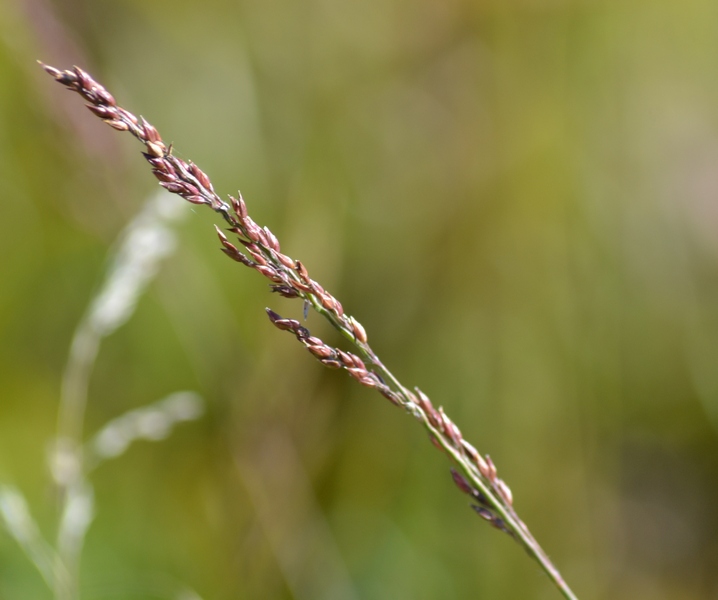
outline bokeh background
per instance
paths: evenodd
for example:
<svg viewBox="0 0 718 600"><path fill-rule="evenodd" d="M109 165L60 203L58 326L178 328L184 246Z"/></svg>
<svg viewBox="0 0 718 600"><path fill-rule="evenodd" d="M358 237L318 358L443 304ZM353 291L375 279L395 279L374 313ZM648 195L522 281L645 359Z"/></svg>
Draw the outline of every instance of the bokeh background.
<svg viewBox="0 0 718 600"><path fill-rule="evenodd" d="M284 246L365 325L374 348L407 385L418 385L446 410L480 451L490 453L513 490L517 509L581 599L718 599L718 5L712 0L340 0L189 1L179 0L4 0L0 5L0 482L21 489L44 536L55 536L58 501L46 461L55 430L62 375L74 330L101 283L117 236L157 188L134 140L103 125L37 67L36 58L62 68L79 63L108 87L125 107L148 118L183 157L199 163L223 195L241 188L255 221L270 226ZM190 209L177 229L178 243L127 324L103 343L91 380L85 430L88 437L111 419L182 388L205 398L205 415L157 443L139 442L92 474L98 513L87 537L81 576L82 599L380 599L559 598L547 579L514 542L476 517L451 482L447 463L415 421L341 373L321 368L291 337L270 327L263 307L300 319L301 305L268 294L265 280L218 253L211 211ZM50 592L10 535L0 531L0 599L50 598ZM306 325L331 344L341 342L317 316Z"/></svg>

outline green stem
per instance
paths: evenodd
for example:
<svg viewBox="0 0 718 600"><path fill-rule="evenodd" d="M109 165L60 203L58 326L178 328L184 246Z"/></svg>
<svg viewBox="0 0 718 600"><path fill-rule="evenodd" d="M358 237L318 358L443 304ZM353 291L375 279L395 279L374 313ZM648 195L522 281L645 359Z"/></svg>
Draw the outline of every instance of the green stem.
<svg viewBox="0 0 718 600"><path fill-rule="evenodd" d="M446 439L444 435L433 426L422 409L416 405L411 393L380 360L368 344L359 342L351 331L347 329L333 313L325 309L314 296L308 294L306 298L317 312L323 316L347 339L360 351L364 359L368 360L385 380L391 383L404 399L407 405L412 406L411 413L418 417L431 436L439 442L442 448L470 481L488 500L492 508L501 518L529 555L537 561L544 572L567 600L578 600L555 566L511 506L504 504L490 485L485 482L475 466Z"/></svg>

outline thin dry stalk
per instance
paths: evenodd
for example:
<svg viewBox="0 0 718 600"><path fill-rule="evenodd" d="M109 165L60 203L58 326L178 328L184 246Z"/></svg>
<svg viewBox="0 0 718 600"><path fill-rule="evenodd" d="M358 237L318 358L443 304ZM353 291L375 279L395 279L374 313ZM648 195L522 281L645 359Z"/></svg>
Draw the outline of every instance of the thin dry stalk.
<svg viewBox="0 0 718 600"><path fill-rule="evenodd" d="M58 556L69 575L68 582L56 578L55 599L62 600L76 598L79 581L81 553L87 531L94 517L94 496L92 486L88 480L82 441L88 388L92 371L103 339L111 334L131 316L140 295L155 275L161 262L174 250L174 237L169 224L181 217L185 207L179 200L159 190L157 194L125 229L124 238L113 258L104 282L75 331L63 377L58 418L57 439L50 457L52 474L58 487L61 514L56 543Z"/></svg>
<svg viewBox="0 0 718 600"><path fill-rule="evenodd" d="M267 308L267 315L277 328L291 332L323 365L345 370L362 385L375 389L392 403L403 408L425 427L433 444L448 455L456 467L452 472L455 484L472 498L474 510L496 528L509 534L536 560L566 599L577 600L575 595L516 513L510 489L497 475L496 467L488 455L483 457L464 437L440 406L437 410L426 395L417 388L409 390L385 367L368 343L366 331L354 317L346 315L340 302L310 277L304 264L282 253L276 236L266 227L260 227L250 218L241 193L225 202L216 194L207 175L198 167L173 155L171 145L166 145L155 128L142 117L138 118L117 104L112 95L79 67L63 71L39 63L56 81L85 98L87 108L114 129L128 131L145 145L145 156L161 186L194 204L206 205L222 216L229 226L228 231L237 237L240 247L232 243L221 230L217 229L223 252L236 261L257 271L270 280L273 291L285 297L302 299L323 316L356 347L360 356L331 347L315 337L296 320L283 318Z"/></svg>

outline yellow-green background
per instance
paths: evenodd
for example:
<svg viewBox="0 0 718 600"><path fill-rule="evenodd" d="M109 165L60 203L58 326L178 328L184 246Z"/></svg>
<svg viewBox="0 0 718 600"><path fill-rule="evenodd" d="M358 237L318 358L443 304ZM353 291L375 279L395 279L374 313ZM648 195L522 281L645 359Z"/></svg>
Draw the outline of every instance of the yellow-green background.
<svg viewBox="0 0 718 600"><path fill-rule="evenodd" d="M718 597L718 4L713 0L302 0L4 0L0 5L0 481L20 487L48 538L54 534L57 501L44 460L55 426L60 380L73 330L102 277L113 240L156 187L137 142L104 126L35 65L38 58L62 68L78 62L105 84L124 106L149 118L183 157L199 163L223 195L241 188L255 221L269 226L294 256L365 325L374 348L406 385L420 385L482 452L489 452L513 490L517 509L582 599L705 599ZM447 464L415 421L342 373L323 369L289 336L270 327L264 306L299 319L302 306L268 294L266 280L222 256L212 229L216 216L199 208L179 228L180 246L146 294L132 320L104 343L92 378L86 428L91 434L111 418L179 389L195 389L207 399L207 414L158 444L139 443L93 476L98 510L83 557L82 588L86 600L170 598L181 582L206 599L552 599L560 596L513 540L483 524L451 482ZM8 535L0 531L0 599L49 598L39 577ZM333 344L339 339L313 315L307 326Z"/></svg>

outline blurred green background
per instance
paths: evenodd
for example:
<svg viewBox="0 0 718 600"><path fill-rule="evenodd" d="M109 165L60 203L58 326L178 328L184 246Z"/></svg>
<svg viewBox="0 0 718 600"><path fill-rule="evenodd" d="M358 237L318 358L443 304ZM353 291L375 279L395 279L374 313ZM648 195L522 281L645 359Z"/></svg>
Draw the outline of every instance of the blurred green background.
<svg viewBox="0 0 718 600"><path fill-rule="evenodd" d="M718 4L713 0L365 0L361 1L5 0L0 5L0 481L22 490L45 537L54 537L58 502L45 459L55 431L60 384L74 330L101 281L116 237L157 188L137 143L103 125L37 67L36 58L62 68L78 63L108 87L125 107L148 118L183 158L199 163L222 195L241 188L254 220L274 230L287 253L296 258L366 326L373 347L407 386L418 385L446 410L480 451L490 453L513 491L518 511L581 599L718 599ZM323 369L292 338L269 325L263 307L300 319L302 305L267 294L266 280L221 256L212 226L216 215L196 208L178 227L179 246L142 299L133 318L103 344L91 381L85 432L90 436L107 421L179 389L194 389L206 399L206 414L158 443L140 442L93 474L98 514L88 534L82 568L82 599L193 598L185 588L209 599L558 599L548 580L513 541L476 518L450 480L446 459L433 449L416 422L340 372ZM0 599L50 598L50 594L13 539L0 530ZM341 342L315 314L306 325L331 344Z"/></svg>

